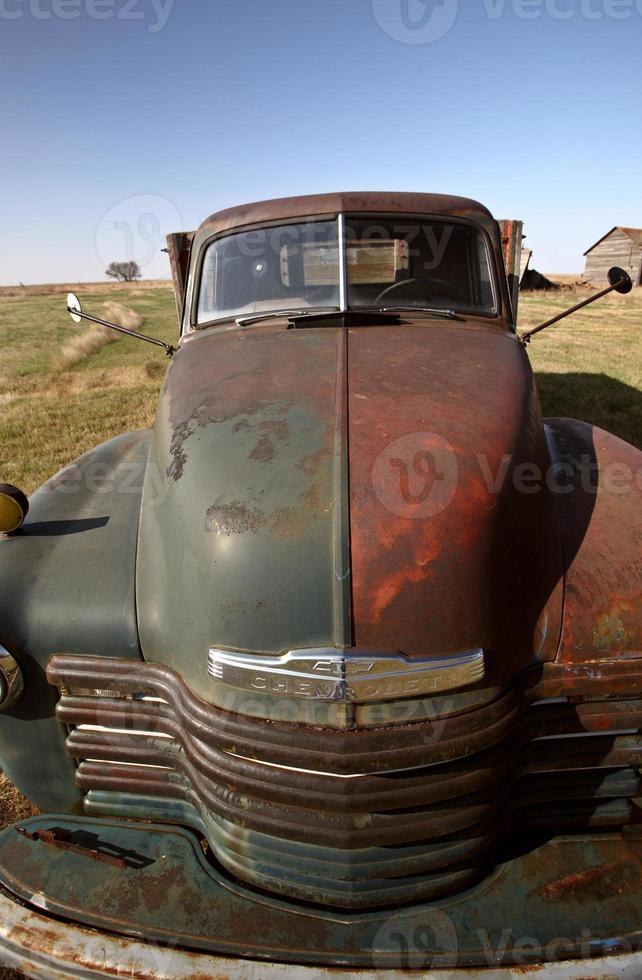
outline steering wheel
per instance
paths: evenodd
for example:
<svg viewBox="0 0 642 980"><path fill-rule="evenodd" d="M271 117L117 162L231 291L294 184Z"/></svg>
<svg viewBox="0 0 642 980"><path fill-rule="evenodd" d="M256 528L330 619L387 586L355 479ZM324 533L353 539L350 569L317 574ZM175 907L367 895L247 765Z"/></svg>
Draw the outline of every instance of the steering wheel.
<svg viewBox="0 0 642 980"><path fill-rule="evenodd" d="M374 300L375 305L379 304L384 298L396 291L405 289L407 287L416 285L420 281L415 278L411 278L394 283L383 290ZM437 294L441 292L448 295L451 290L450 284L440 279L425 280L427 286L433 287L437 287ZM431 294L425 295L428 300L433 294L431 287Z"/></svg>
<svg viewBox="0 0 642 980"><path fill-rule="evenodd" d="M396 291L417 283L416 277L411 279L403 280L394 283L383 290L375 297L374 302L375 305L379 304L385 297Z"/></svg>

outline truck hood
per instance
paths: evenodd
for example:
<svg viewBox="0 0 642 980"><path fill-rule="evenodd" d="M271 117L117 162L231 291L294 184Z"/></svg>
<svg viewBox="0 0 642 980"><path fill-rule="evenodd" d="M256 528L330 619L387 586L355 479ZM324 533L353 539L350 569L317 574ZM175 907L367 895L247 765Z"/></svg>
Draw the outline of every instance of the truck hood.
<svg viewBox="0 0 642 980"><path fill-rule="evenodd" d="M189 336L173 359L161 395L143 498L137 566L137 598L141 643L145 659L177 668L195 693L212 701L212 678L207 675L209 647L273 654L301 648L356 646L422 657L482 648L486 655L488 683L499 683L534 660L554 658L560 633L562 563L559 522L550 493L532 489L532 466L544 475L550 462L530 366L515 336L495 324L419 320L414 323L341 329L326 326L289 330L273 325L245 330L209 331ZM525 492L524 463L531 479Z"/></svg>

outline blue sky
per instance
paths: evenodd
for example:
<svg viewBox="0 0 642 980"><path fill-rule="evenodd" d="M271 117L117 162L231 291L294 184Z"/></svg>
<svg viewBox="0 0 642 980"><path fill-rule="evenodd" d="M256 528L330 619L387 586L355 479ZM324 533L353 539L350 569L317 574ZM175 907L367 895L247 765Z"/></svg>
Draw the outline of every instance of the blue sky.
<svg viewBox="0 0 642 980"><path fill-rule="evenodd" d="M0 0L0 62L2 109L0 283L102 280L107 261L135 256L148 276L168 275L161 235L177 227L193 228L211 211L254 200L290 194L361 189L433 191L477 197L499 217L523 217L536 267L543 271L581 271L583 251L614 224L642 225L642 0L199 0Z"/></svg>

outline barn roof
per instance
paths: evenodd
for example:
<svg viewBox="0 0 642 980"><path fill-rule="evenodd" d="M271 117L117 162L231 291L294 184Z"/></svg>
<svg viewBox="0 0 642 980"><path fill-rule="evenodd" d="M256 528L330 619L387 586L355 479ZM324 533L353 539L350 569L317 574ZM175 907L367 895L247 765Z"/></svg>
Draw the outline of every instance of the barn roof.
<svg viewBox="0 0 642 980"><path fill-rule="evenodd" d="M642 247L642 229L633 228L621 226L615 226L611 229L584 253L585 256L591 252L615 231L621 231L631 239L635 245Z"/></svg>

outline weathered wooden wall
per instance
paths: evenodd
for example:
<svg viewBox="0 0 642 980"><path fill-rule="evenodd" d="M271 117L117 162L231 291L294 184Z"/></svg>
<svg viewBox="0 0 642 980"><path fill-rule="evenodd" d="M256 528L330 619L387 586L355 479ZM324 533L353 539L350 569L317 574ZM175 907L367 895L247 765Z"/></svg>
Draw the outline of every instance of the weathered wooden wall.
<svg viewBox="0 0 642 980"><path fill-rule="evenodd" d="M519 288L522 274L521 269L523 233L523 221L511 219L505 219L498 222L501 231L503 252L509 291L512 305L514 322L517 322L517 318L519 295Z"/></svg>
<svg viewBox="0 0 642 980"><path fill-rule="evenodd" d="M641 285L642 267L642 246L638 245L620 228L616 228L592 249L587 253L585 269L583 278L592 285L599 286L608 284L607 273L612 266L619 266L629 273L635 285Z"/></svg>
<svg viewBox="0 0 642 980"><path fill-rule="evenodd" d="M166 251L169 256L175 295L178 316L180 321L182 314L186 285L191 245L195 232L179 232L171 233L166 236L167 246Z"/></svg>

